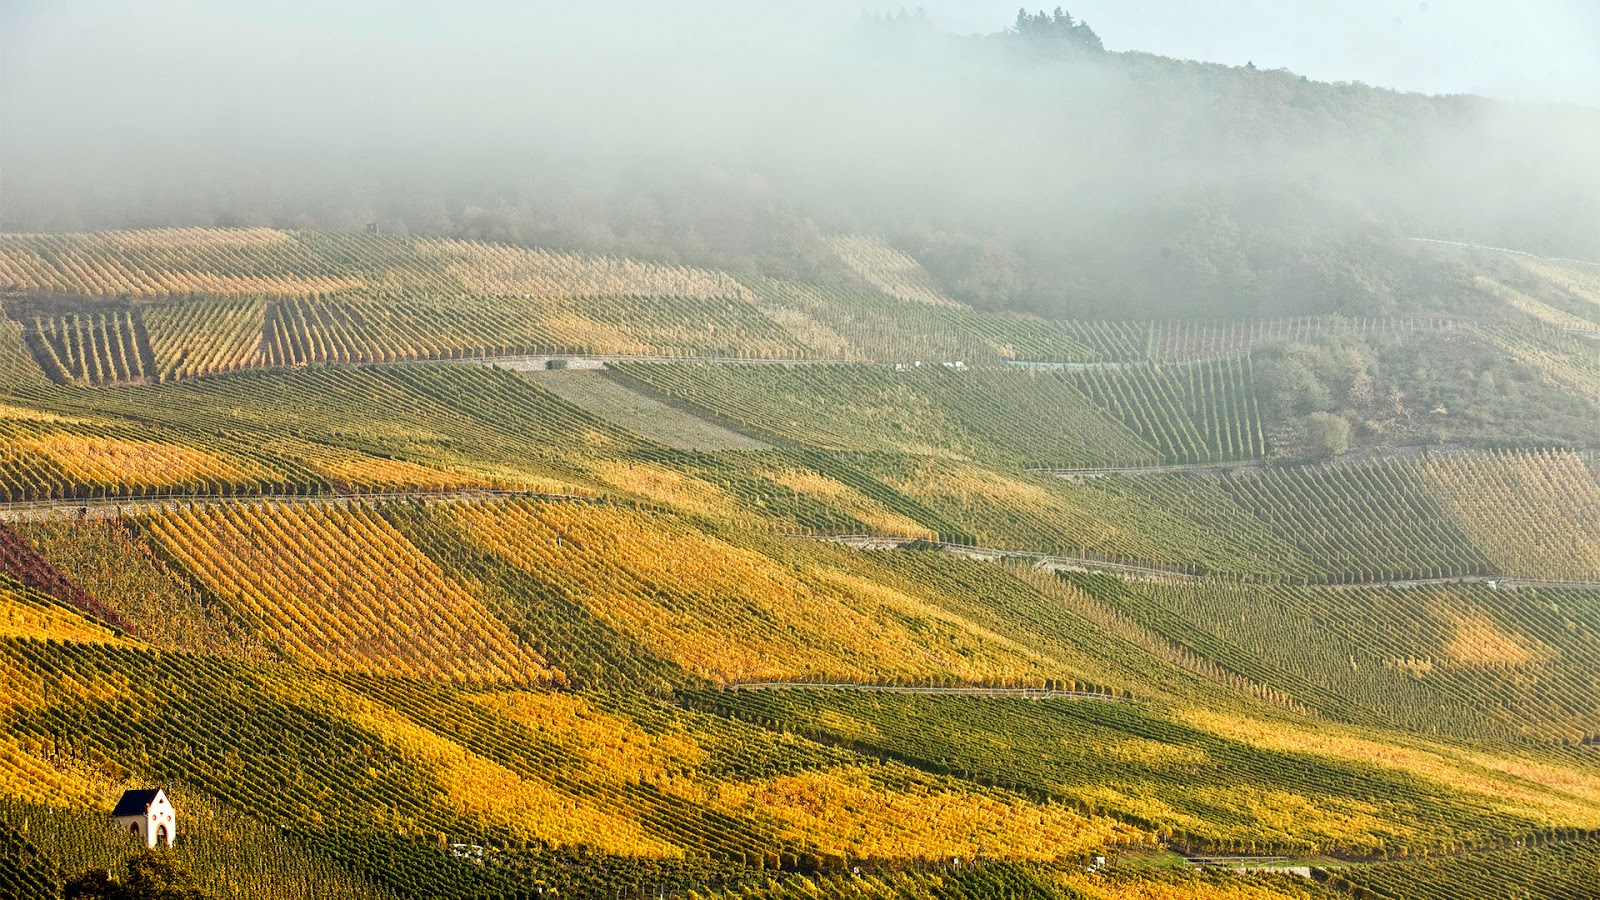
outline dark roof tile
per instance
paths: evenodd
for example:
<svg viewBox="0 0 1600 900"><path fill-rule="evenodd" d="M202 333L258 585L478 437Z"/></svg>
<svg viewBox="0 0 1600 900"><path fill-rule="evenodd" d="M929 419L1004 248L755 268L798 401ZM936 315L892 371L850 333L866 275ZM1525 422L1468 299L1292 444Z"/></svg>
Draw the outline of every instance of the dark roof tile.
<svg viewBox="0 0 1600 900"><path fill-rule="evenodd" d="M119 800L112 814L113 816L142 815L160 792L160 789L127 790Z"/></svg>

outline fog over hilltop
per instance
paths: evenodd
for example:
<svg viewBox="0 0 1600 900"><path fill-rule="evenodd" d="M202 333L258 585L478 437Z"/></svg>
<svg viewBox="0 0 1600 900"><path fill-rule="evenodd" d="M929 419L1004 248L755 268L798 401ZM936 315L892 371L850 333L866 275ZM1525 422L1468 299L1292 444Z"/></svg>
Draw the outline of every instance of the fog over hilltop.
<svg viewBox="0 0 1600 900"><path fill-rule="evenodd" d="M725 1L669 5L628 3L582 12L506 3L453 6L448 17L412 6L200 3L22 5L6 12L0 130L0 226L17 231L207 224L352 229L374 220L391 232L441 233L715 265L740 273L827 280L836 273L820 236L841 230L880 234L915 255L957 296L976 305L1057 315L1390 312L1407 304L1445 304L1459 286L1450 272L1417 263L1403 236L1453 238L1559 256L1600 257L1600 111L1314 82L1291 73L1105 51L1093 23L1045 14L974 36L943 32L931 18Z"/></svg>

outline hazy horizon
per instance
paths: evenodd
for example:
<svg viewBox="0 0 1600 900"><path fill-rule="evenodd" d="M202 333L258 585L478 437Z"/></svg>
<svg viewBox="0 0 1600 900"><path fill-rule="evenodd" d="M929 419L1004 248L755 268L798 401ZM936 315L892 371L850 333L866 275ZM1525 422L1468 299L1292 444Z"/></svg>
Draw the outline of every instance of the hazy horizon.
<svg viewBox="0 0 1600 900"><path fill-rule="evenodd" d="M1334 16L1262 14L1255 29L1232 25L1236 12L1208 17L1209 31L1161 5L1073 4L1106 46L1147 52L1105 55L1082 32L980 37L1004 32L1017 13L994 4L933 4L926 25L872 26L873 6L832 0L818 6L709 0L664 6L635 0L596 10L507 3L465 4L443 17L420 5L224 4L169 0L135 7L91 1L6 7L0 117L0 228L53 231L188 224L254 224L346 230L374 221L395 232L468 236L787 275L816 270L818 234L859 231L888 238L989 302L1055 310L1069 296L1112 305L1131 295L1295 296L1347 281L1360 296L1374 294L1333 263L1340 241L1393 243L1397 235L1463 239L1553 256L1595 257L1600 236L1600 110L1394 93L1348 82L1382 83L1352 61L1392 62L1391 44L1351 40L1371 2ZM1166 59L1185 50L1229 60L1246 53L1261 72ZM1582 27L1544 25L1573 47L1583 47ZM1548 1L1544 22L1581 15ZM1548 64L1579 65L1552 50ZM1418 42L1417 66L1433 52Z"/></svg>

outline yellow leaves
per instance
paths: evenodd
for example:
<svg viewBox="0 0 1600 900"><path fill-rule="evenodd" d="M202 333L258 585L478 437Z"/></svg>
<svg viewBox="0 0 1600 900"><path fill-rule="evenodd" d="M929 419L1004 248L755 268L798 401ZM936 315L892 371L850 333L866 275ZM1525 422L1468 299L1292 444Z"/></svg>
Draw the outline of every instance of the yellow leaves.
<svg viewBox="0 0 1600 900"><path fill-rule="evenodd" d="M807 672L828 656L829 635L865 627L867 622L841 606L821 598L765 558L701 534L640 515L602 507L568 504L489 504L458 509L474 539L532 573L560 583L579 596L597 617L664 657L717 681L780 679ZM762 623L774 620L795 626L778 632Z"/></svg>
<svg viewBox="0 0 1600 900"><path fill-rule="evenodd" d="M1449 454L1429 459L1423 469L1439 488L1445 508L1485 554L1511 576L1528 579L1581 580L1600 578L1600 486L1576 453L1556 451L1520 453Z"/></svg>
<svg viewBox="0 0 1600 900"><path fill-rule="evenodd" d="M1057 478L1048 487L971 464L924 458L915 461L884 478L891 488L942 511L951 510L951 516L973 528L977 542L991 546L1024 546L1032 549L1071 546L1159 561L1172 557L1172 548L1150 537L1152 523L1135 519L1136 506L1111 495L1075 487Z"/></svg>
<svg viewBox="0 0 1600 900"><path fill-rule="evenodd" d="M953 677L976 680L1025 672L1044 675L1043 665L1009 643L959 623L929 605L879 585L820 570L790 570L769 559L666 518L589 504L519 502L464 505L454 508L473 540L536 576L564 586L598 618L657 655L718 683L822 677L862 680L897 677L923 680Z"/></svg>
<svg viewBox="0 0 1600 900"><path fill-rule="evenodd" d="M0 403L0 420L13 421L20 421L55 424L94 424L91 420L57 415L53 413L22 407L4 403Z"/></svg>
<svg viewBox="0 0 1600 900"><path fill-rule="evenodd" d="M887 785L865 767L849 766L823 771L805 771L752 783L719 784L711 805L728 814L770 817L779 823L786 837L826 852L858 858L970 858L977 854L1015 859L1046 860L1068 857L1135 838L1139 833L1110 819L1086 817L1060 807L1039 805L1018 798L961 791L916 779Z"/></svg>
<svg viewBox="0 0 1600 900"><path fill-rule="evenodd" d="M359 487L365 489L410 491L445 491L464 488L494 486L489 479L424 466L402 460L381 458L329 447L297 443L292 448L301 461L338 488Z"/></svg>
<svg viewBox="0 0 1600 900"><path fill-rule="evenodd" d="M1414 835L1410 829L1400 828L1383 816L1383 811L1374 804L1347 797L1320 796L1313 798L1292 791L1260 789L1240 784L1223 787L1207 787L1196 790L1197 797L1217 808L1226 809L1248 822L1248 827L1235 831L1236 839L1251 839L1293 845L1337 843L1349 846L1375 845L1379 842Z"/></svg>
<svg viewBox="0 0 1600 900"><path fill-rule="evenodd" d="M62 761L53 763L41 757L37 748L30 748L16 738L4 737L0 739L0 794L27 802L57 806L84 806L109 808L121 787L108 777L85 766Z"/></svg>
<svg viewBox="0 0 1600 900"><path fill-rule="evenodd" d="M1561 766L1508 756L1485 753L1470 753L1463 756L1465 760L1475 765L1545 787L1600 807L1600 777L1590 772L1584 772Z"/></svg>
<svg viewBox="0 0 1600 900"><path fill-rule="evenodd" d="M1452 660L1465 664L1512 666L1530 662L1534 657L1516 636L1507 633L1483 614L1458 615L1453 625L1452 637L1445 650Z"/></svg>
<svg viewBox="0 0 1600 900"><path fill-rule="evenodd" d="M500 692L473 697L479 705L570 746L588 761L587 769L573 774L586 780L617 784L635 784L699 765L706 753L688 733L648 734L630 719L599 711L578 695L550 692Z"/></svg>
<svg viewBox="0 0 1600 900"><path fill-rule="evenodd" d="M261 350L266 301L262 299L220 300L206 298L181 300L145 308L142 315L157 373L162 380L208 374L259 364L264 361Z"/></svg>
<svg viewBox="0 0 1600 900"><path fill-rule="evenodd" d="M560 345L580 348L583 352L598 354L647 355L655 349L617 326L600 322L571 313L557 313L541 319L540 323Z"/></svg>
<svg viewBox="0 0 1600 900"><path fill-rule="evenodd" d="M935 533L913 520L890 510L839 481L808 470L792 469L780 469L763 473L765 477L797 493L822 498L831 506L864 523L876 534L932 539Z"/></svg>
<svg viewBox="0 0 1600 900"><path fill-rule="evenodd" d="M659 297L728 298L747 298L748 294L732 277L718 271L588 255L558 253L542 250L455 240L430 240L417 242L417 250L450 260L446 269L469 290L485 294L550 297L645 295Z"/></svg>
<svg viewBox="0 0 1600 900"><path fill-rule="evenodd" d="M1144 766L1199 765L1207 760L1207 754L1198 748L1141 738L1129 738L1106 745L1104 752L1118 759Z"/></svg>
<svg viewBox="0 0 1600 900"><path fill-rule="evenodd" d="M1060 884L1090 900L1308 900L1323 895L1289 881L1276 880L1269 882L1235 876L1225 879L1204 879L1191 876L1180 879L1175 877L1140 879L1122 878L1079 872L1064 872L1059 876Z"/></svg>
<svg viewBox="0 0 1600 900"><path fill-rule="evenodd" d="M510 829L524 837L557 846L585 845L604 852L627 856L667 857L682 855L677 847L646 832L636 820L620 811L608 809L591 797L565 791L543 782L522 777L499 764L438 735L385 706L344 688L332 687L319 694L286 685L279 688L291 702L312 702L376 735L408 757L430 767L443 790L445 802L458 813Z"/></svg>
<svg viewBox="0 0 1600 900"><path fill-rule="evenodd" d="M1264 750L1289 753L1305 753L1403 771L1464 793L1477 795L1478 801L1501 811L1553 826L1591 828L1600 826L1600 779L1581 771L1549 763L1534 763L1504 754L1476 754L1392 735L1377 736L1330 723L1318 723L1315 727L1279 721L1269 722L1200 709L1185 710L1179 718L1193 727Z"/></svg>
<svg viewBox="0 0 1600 900"><path fill-rule="evenodd" d="M588 468L607 484L669 506L709 517L729 519L742 517L738 500L716 486L657 464L639 461L615 460L591 462Z"/></svg>
<svg viewBox="0 0 1600 900"><path fill-rule="evenodd" d="M19 593L0 588L0 638L24 638L107 643L123 643L110 629L74 611L37 601Z"/></svg>
<svg viewBox="0 0 1600 900"><path fill-rule="evenodd" d="M548 678L542 659L522 647L509 629L372 510L360 506L274 505L260 507L179 511L150 517L149 528L198 579L231 606L235 615L255 626L294 659L320 665L422 677L486 678L499 681Z"/></svg>
<svg viewBox="0 0 1600 900"><path fill-rule="evenodd" d="M920 643L921 652L931 658L939 668L963 681L978 682L1023 674L1045 676L1053 671L1052 661L1011 640L908 594L862 577L824 569L807 569L812 581L852 598L854 608L872 619L885 632L904 626L926 636Z"/></svg>
<svg viewBox="0 0 1600 900"><path fill-rule="evenodd" d="M93 484L126 485L136 489L162 488L201 479L230 483L249 480L249 476L233 465L204 452L180 445L68 434L54 434L41 437L14 440L16 445L48 457L68 472L76 480Z"/></svg>

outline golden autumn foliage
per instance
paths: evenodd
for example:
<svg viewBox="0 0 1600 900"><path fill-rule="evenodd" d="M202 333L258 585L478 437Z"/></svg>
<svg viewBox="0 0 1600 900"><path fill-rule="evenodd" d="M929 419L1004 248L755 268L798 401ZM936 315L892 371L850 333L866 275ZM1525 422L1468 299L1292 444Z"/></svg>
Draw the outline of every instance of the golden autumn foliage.
<svg viewBox="0 0 1600 900"><path fill-rule="evenodd" d="M1539 822L1585 828L1600 828L1600 776L1577 766L1563 766L1552 763L1531 763L1509 755L1475 753L1391 734L1374 736L1346 726L1322 725L1315 727L1285 722L1270 722L1216 711L1193 709L1181 713L1182 721L1202 730L1265 750L1309 754L1393 769L1495 802L1501 810Z"/></svg>
<svg viewBox="0 0 1600 900"><path fill-rule="evenodd" d="M799 494L823 499L828 505L857 519L869 526L875 534L931 539L936 536L931 530L907 517L896 513L839 481L811 471L791 468L763 470L762 476Z"/></svg>
<svg viewBox="0 0 1600 900"><path fill-rule="evenodd" d="M642 295L666 297L747 298L749 293L730 276L717 271L679 266L666 266L638 261L456 240L419 241L418 251L450 260L446 269L471 291L495 295L578 296Z"/></svg>
<svg viewBox="0 0 1600 900"><path fill-rule="evenodd" d="M26 590L10 585L0 585L0 638L23 638L116 643L122 641L110 629L73 610L55 604Z"/></svg>
<svg viewBox="0 0 1600 900"><path fill-rule="evenodd" d="M108 808L123 787L112 779L84 764L60 759L48 761L41 756L40 748L26 746L27 742L11 738L0 738L0 795L35 803L75 806L95 806Z"/></svg>
<svg viewBox="0 0 1600 900"><path fill-rule="evenodd" d="M148 334L149 344L160 381L234 370L261 364L265 361L261 351L266 301L260 297L213 301L184 300L148 307L142 311L142 320Z"/></svg>
<svg viewBox="0 0 1600 900"><path fill-rule="evenodd" d="M134 492L168 487L202 480L228 484L249 480L249 475L238 467L211 454L182 445L68 434L52 434L40 437L16 439L13 443L26 450L41 454L53 461L80 483L101 485Z"/></svg>
<svg viewBox="0 0 1600 900"><path fill-rule="evenodd" d="M848 858L970 858L976 855L1040 861L1076 856L1138 837L1138 831L1107 818L1092 818L1058 807L1035 804L1018 798L982 794L918 779L888 785L863 766L806 771L753 783L720 783L710 790L712 805L728 813L771 817L780 823L787 837Z"/></svg>
<svg viewBox="0 0 1600 900"><path fill-rule="evenodd" d="M16 526L56 569L127 622L142 642L169 649L200 653L217 653L252 659L271 659L273 655L258 635L248 634L189 581L132 534L125 522L114 519L88 519L80 521L41 521Z"/></svg>
<svg viewBox="0 0 1600 900"><path fill-rule="evenodd" d="M305 442L280 442L274 444L274 449L281 449L327 480L337 490L388 491L446 491L459 489L497 487L495 480L481 476L426 466L404 460L384 458Z"/></svg>
<svg viewBox="0 0 1600 900"><path fill-rule="evenodd" d="M511 691L478 695L475 699L481 706L572 748L588 762L586 768L571 774L581 779L612 784L636 784L697 766L707 755L691 735L683 732L648 733L632 720L597 709L581 696L567 693Z"/></svg>
<svg viewBox="0 0 1600 900"><path fill-rule="evenodd" d="M780 680L820 676L860 680L893 677L979 681L1014 676L1019 670L1041 675L1046 664L996 637L972 630L903 594L826 571L794 572L763 556L665 518L590 504L518 503L461 505L455 511L474 540L534 575L563 585L580 598L595 616L658 655L716 682Z"/></svg>
<svg viewBox="0 0 1600 900"><path fill-rule="evenodd" d="M1270 880L1260 877L1242 877L1230 874L1217 874L1207 877L1191 874L1175 875L1146 879L1072 872L1059 875L1061 884L1087 900L1312 900L1323 895L1293 875L1272 876Z"/></svg>
<svg viewBox="0 0 1600 900"><path fill-rule="evenodd" d="M371 509L356 506L272 505L184 510L149 517L148 529L200 582L229 605L232 614L254 626L292 658L309 664L407 675L502 680L542 680L550 676L539 656L520 646L506 626Z"/></svg>
<svg viewBox="0 0 1600 900"><path fill-rule="evenodd" d="M391 708L354 692L332 687L315 692L284 683L285 699L313 704L373 734L409 758L431 768L447 806L462 815L510 829L524 838L541 841L556 847L582 845L617 855L658 857L679 855L682 850L644 830L625 810L607 808L594 798L520 775L407 718Z"/></svg>
<svg viewBox="0 0 1600 900"><path fill-rule="evenodd" d="M682 511L715 518L750 521L755 520L741 509L739 500L717 486L650 461L620 460L600 460L590 463L588 468L604 483L621 490Z"/></svg>

